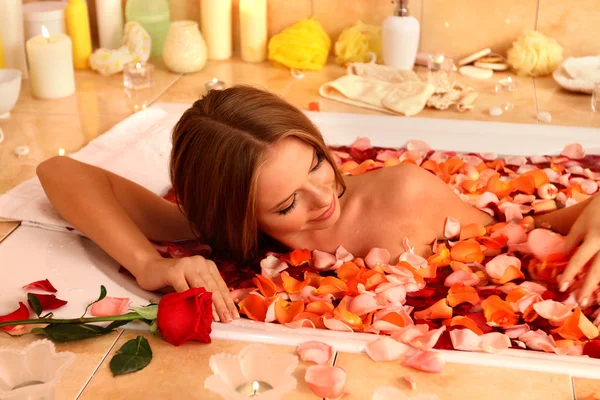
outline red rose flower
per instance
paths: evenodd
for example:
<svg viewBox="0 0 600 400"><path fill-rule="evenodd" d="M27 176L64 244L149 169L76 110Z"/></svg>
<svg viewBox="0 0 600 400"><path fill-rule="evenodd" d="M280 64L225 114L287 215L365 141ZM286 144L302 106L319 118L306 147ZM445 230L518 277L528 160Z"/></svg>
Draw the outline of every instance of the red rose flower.
<svg viewBox="0 0 600 400"><path fill-rule="evenodd" d="M160 300L158 305L157 324L160 332L166 341L174 345L178 346L189 340L193 340L210 343L210 336L212 320L212 293L208 292L203 288L193 288L181 293L171 293L166 295Z"/></svg>

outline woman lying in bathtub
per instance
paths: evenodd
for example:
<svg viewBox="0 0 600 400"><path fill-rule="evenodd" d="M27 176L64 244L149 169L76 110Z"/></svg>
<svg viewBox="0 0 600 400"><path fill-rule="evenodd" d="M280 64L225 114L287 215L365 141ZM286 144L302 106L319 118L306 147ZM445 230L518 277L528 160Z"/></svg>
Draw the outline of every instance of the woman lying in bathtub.
<svg viewBox="0 0 600 400"><path fill-rule="evenodd" d="M273 94L248 87L235 87L221 91L211 91L184 113L174 130L171 163L171 180L182 209L138 185L104 170L64 157L56 157L41 164L37 172L47 196L61 215L100 246L132 273L141 287L150 291L172 286L176 291L184 291L191 287L204 287L213 292L213 301L220 321L229 321L240 316L214 263L199 256L180 259L163 259L148 240L169 241L200 237L213 247L241 260L254 257L261 241L270 238L292 249L316 249L332 252L341 244L353 254L365 254L373 247L387 248L396 260L404 250L402 239L407 237L420 255L426 255L435 239L442 239L446 217L452 216L464 225L471 223L487 225L494 222L493 218L463 201L442 181L424 169L407 163L357 176L341 176L327 150L321 134L303 113ZM600 258L596 256L600 249L600 198L595 196L576 205L536 217L536 224L549 223L555 231L568 235L567 245L570 250L581 244L561 278L560 289L565 290L588 261L595 257L579 298L582 307L589 304L590 296L600 280Z"/></svg>

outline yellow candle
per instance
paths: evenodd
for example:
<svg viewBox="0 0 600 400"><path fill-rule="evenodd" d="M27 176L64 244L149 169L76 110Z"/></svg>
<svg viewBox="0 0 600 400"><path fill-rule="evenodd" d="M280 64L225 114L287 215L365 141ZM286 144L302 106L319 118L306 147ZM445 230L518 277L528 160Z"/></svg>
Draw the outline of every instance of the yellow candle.
<svg viewBox="0 0 600 400"><path fill-rule="evenodd" d="M1 36L0 37L0 68L5 68L5 65L4 56L2 43Z"/></svg>
<svg viewBox="0 0 600 400"><path fill-rule="evenodd" d="M85 69L89 68L89 57L92 52L91 36L89 22L87 3L83 0L70 0L65 11L68 36L71 38L72 44L73 60L75 68L81 69Z"/></svg>
<svg viewBox="0 0 600 400"><path fill-rule="evenodd" d="M28 40L26 44L27 55L29 61L30 87L32 94L36 97L46 99L53 99L65 97L73 94L75 90L75 86L72 53L72 44L70 38L66 35L61 33L57 33L50 35L45 27L42 27L43 34L34 37Z"/></svg>
<svg viewBox="0 0 600 400"><path fill-rule="evenodd" d="M252 62L261 62L266 59L267 51L267 0L240 0L239 4L240 22L241 56L243 61Z"/></svg>

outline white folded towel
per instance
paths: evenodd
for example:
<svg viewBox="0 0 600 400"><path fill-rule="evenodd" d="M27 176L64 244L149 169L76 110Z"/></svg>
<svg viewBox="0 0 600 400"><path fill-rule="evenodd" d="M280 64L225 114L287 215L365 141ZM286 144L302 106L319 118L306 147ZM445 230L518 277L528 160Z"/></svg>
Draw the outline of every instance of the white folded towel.
<svg viewBox="0 0 600 400"><path fill-rule="evenodd" d="M131 180L160 195L164 195L171 185L168 168L171 146L171 132L181 113L168 112L158 107L150 107L129 117L115 126L110 130L92 141L80 151L70 156L76 160L100 167ZM56 231L81 233L71 228L69 223L60 217L47 198L36 176L0 196L0 221L22 221L23 225L35 226Z"/></svg>

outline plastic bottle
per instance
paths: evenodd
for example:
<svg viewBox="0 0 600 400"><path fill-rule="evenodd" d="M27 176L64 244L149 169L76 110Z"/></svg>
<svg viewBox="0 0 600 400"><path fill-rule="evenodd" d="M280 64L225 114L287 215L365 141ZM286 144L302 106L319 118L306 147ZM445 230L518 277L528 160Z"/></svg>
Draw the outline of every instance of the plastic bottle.
<svg viewBox="0 0 600 400"><path fill-rule="evenodd" d="M89 68L89 58L92 52L92 46L87 3L83 0L69 0L68 4L65 10L66 24L68 34L72 42L73 62L76 69L85 69Z"/></svg>
<svg viewBox="0 0 600 400"><path fill-rule="evenodd" d="M382 54L384 64L402 70L412 70L414 66L419 44L420 28L420 24L416 18L408 15L408 0L399 0L398 7L394 16L390 16L385 19L382 24Z"/></svg>
<svg viewBox="0 0 600 400"><path fill-rule="evenodd" d="M164 43L169 29L170 21L170 14L167 0L128 0L126 6L126 11L125 13L127 21L135 21L141 24L151 37L152 45L151 56L158 56L162 55Z"/></svg>

